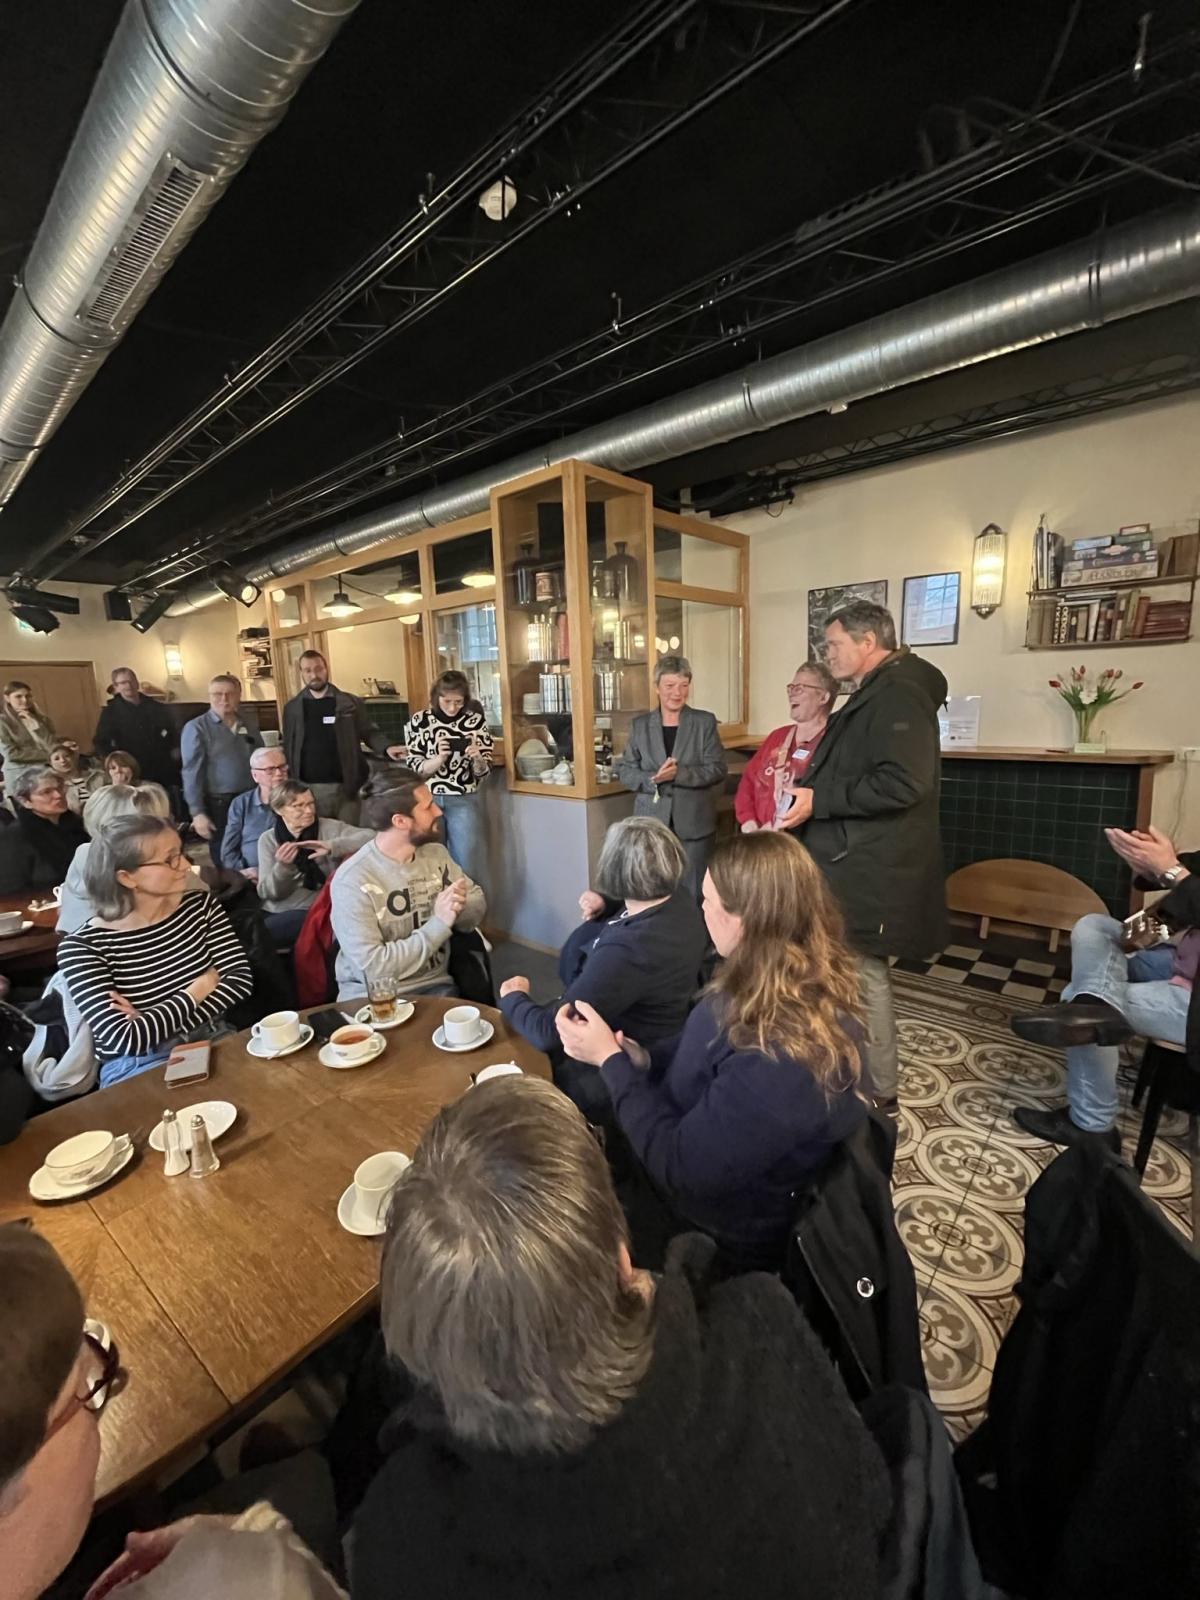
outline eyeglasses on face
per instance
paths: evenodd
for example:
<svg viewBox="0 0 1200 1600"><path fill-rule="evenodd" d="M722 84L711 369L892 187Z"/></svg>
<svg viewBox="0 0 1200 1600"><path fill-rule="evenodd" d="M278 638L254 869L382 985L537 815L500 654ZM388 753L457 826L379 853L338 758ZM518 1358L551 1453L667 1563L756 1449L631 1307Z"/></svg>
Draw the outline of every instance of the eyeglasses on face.
<svg viewBox="0 0 1200 1600"><path fill-rule="evenodd" d="M47 1442L57 1433L81 1410L87 1410L99 1416L116 1388L118 1378L123 1376L118 1348L114 1339L107 1348L92 1334L85 1332L83 1336L83 1348L84 1360L81 1365L80 1382L82 1392L77 1392L48 1427L42 1444Z"/></svg>
<svg viewBox="0 0 1200 1600"><path fill-rule="evenodd" d="M174 871L179 869L182 864L187 863L188 859L184 851L180 849L171 852L164 858L146 860L140 863L140 867L157 866L164 866Z"/></svg>
<svg viewBox="0 0 1200 1600"><path fill-rule="evenodd" d="M824 693L823 685L796 681L791 681L787 687L790 693L806 692L809 693Z"/></svg>

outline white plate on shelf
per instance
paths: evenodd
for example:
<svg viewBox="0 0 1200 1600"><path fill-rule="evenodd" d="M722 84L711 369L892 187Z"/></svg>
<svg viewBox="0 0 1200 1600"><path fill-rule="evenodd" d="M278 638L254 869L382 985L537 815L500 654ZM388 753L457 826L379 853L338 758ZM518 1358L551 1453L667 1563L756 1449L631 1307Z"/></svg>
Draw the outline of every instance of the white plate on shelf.
<svg viewBox="0 0 1200 1600"><path fill-rule="evenodd" d="M182 1138L182 1147L185 1154L191 1151L191 1119L196 1113L203 1117L212 1140L217 1140L231 1128L237 1117L237 1108L230 1102L213 1101L196 1103L180 1109L176 1115ZM163 1126L161 1121L149 1135L149 1147L160 1153L164 1153Z"/></svg>
<svg viewBox="0 0 1200 1600"><path fill-rule="evenodd" d="M71 1200L92 1192L115 1178L132 1160L135 1148L131 1140L127 1148L119 1154L108 1169L83 1183L68 1185L61 1183L43 1166L34 1173L29 1182L29 1193L36 1200L47 1203Z"/></svg>
<svg viewBox="0 0 1200 1600"><path fill-rule="evenodd" d="M12 929L5 932L0 932L0 938L15 938L27 932L35 926L33 920L24 920L18 928Z"/></svg>
<svg viewBox="0 0 1200 1600"><path fill-rule="evenodd" d="M494 1027L487 1019L482 1019L482 1024L475 1038L463 1044L451 1044L446 1041L443 1026L439 1024L433 1035L432 1041L438 1049L451 1053L461 1053L476 1049L490 1041L494 1034Z"/></svg>
<svg viewBox="0 0 1200 1600"><path fill-rule="evenodd" d="M373 1021L369 1004L356 1011L353 1019L355 1023L369 1026L377 1031L386 1031L399 1026L411 1018L415 1011L415 1005L410 1000L397 1005L397 1014L391 1021L383 1023Z"/></svg>
<svg viewBox="0 0 1200 1600"><path fill-rule="evenodd" d="M278 1050L271 1050L258 1038L252 1036L246 1047L248 1052L257 1059L268 1060L277 1059L291 1054L310 1044L314 1036L314 1030L308 1024L302 1023L299 1038L293 1043Z"/></svg>
<svg viewBox="0 0 1200 1600"><path fill-rule="evenodd" d="M379 1056L385 1048L386 1042L379 1034L374 1034L371 1045L364 1054L349 1062L334 1057L331 1044L324 1045L319 1052L318 1059L322 1065L337 1070L348 1070L358 1068L368 1064Z"/></svg>

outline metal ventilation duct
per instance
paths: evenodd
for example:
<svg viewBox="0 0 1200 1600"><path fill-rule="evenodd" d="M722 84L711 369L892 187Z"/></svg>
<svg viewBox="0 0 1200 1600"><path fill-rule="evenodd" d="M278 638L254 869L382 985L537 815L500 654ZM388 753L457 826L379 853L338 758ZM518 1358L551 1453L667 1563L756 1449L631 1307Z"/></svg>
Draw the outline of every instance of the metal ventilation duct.
<svg viewBox="0 0 1200 1600"><path fill-rule="evenodd" d="M293 95L360 0L128 0L0 331L0 506L7 502L61 422L187 242L266 133L280 121Z"/></svg>
<svg viewBox="0 0 1200 1600"><path fill-rule="evenodd" d="M567 436L551 448L532 451L443 487L358 517L333 530L295 542L248 571L259 585L331 557L359 555L386 541L486 509L491 487L572 456L616 470L631 470L781 424L815 412L1200 294L1200 204L1186 209L1144 218L875 318L625 416ZM206 585L182 589L187 601L170 612L176 616L222 597Z"/></svg>

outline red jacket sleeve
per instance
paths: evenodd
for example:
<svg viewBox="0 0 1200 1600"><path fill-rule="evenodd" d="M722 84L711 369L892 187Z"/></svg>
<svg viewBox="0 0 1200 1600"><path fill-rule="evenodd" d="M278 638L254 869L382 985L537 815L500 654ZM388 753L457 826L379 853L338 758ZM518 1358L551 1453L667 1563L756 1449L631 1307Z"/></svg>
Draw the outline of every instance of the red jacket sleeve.
<svg viewBox="0 0 1200 1600"><path fill-rule="evenodd" d="M748 821L754 821L761 824L772 819L770 815L761 816L756 799L767 782L764 770L779 742L779 731L773 731L762 743L745 768L736 791L734 806L736 819L739 826Z"/></svg>

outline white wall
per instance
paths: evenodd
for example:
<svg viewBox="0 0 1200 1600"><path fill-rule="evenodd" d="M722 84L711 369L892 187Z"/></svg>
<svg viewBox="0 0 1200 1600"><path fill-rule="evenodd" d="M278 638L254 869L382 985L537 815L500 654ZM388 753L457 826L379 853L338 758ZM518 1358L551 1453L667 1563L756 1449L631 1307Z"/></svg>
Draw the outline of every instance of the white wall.
<svg viewBox="0 0 1200 1600"><path fill-rule="evenodd" d="M399 697L406 697L406 666L404 648L404 625L397 621L385 621L334 630L326 635L331 679L343 690L361 696L371 693L362 680L366 677L394 681Z"/></svg>
<svg viewBox="0 0 1200 1600"><path fill-rule="evenodd" d="M142 679L169 689L176 700L206 700L208 682L213 673L229 671L240 678L240 659L236 635L240 628L260 624L262 603L248 609L224 599L181 618L164 617L145 635L126 622L107 622L103 608L104 586L53 581L46 586L55 592L79 596L82 608L78 617L60 616L60 628L47 635L22 632L7 607L0 609L0 659L33 663L90 660L94 663L98 694L102 703L112 669L119 665L131 666ZM183 680L167 680L163 650L167 642L180 644L185 674Z"/></svg>
<svg viewBox="0 0 1200 1600"><path fill-rule="evenodd" d="M1046 683L1076 660L1093 668L1114 665L1147 686L1100 718L1111 748L1172 749L1200 745L1200 640L1159 647L1115 647L1110 651L1026 651L1024 642L1032 537L1042 511L1050 527L1070 539L1148 520L1157 531L1195 530L1200 512L1200 473L1197 469L1200 399L1184 398L845 477L798 490L796 502L777 517L756 513L727 521L751 534L751 728L763 733L787 720L785 684L805 653L809 587L887 578L889 606L899 623L904 577L956 569L964 574L959 644L923 650L947 676L953 693L982 695L981 743L996 745L1062 747L1074 738L1070 712ZM968 609L973 535L991 521L1009 532L1008 574L1003 606L986 620ZM1154 819L1193 848L1200 846L1200 782L1196 766L1179 764L1158 776Z"/></svg>

